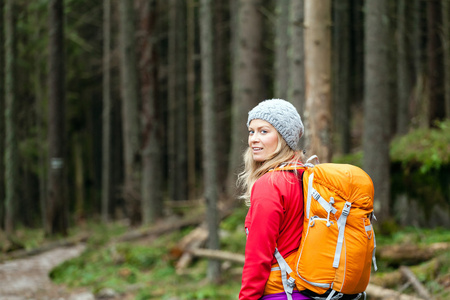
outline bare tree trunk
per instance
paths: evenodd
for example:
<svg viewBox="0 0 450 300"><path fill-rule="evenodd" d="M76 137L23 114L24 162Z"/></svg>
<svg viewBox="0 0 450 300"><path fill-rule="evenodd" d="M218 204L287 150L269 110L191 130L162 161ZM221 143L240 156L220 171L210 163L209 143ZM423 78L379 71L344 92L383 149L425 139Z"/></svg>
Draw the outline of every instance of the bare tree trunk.
<svg viewBox="0 0 450 300"><path fill-rule="evenodd" d="M169 23L169 51L168 92L169 119L168 130L169 174L169 198L176 200L186 200L187 196L187 186L186 182L187 172L187 145L186 86L185 84L186 80L186 61L185 57L186 51L185 43L186 36L185 7L183 1L170 0Z"/></svg>
<svg viewBox="0 0 450 300"><path fill-rule="evenodd" d="M450 0L442 0L442 7L441 12L442 10L443 32L443 37L442 42L443 40L444 58L444 80L445 102L445 118L450 119Z"/></svg>
<svg viewBox="0 0 450 300"><path fill-rule="evenodd" d="M413 0L413 10L412 17L413 21L412 36L413 41L412 45L414 72L414 84L413 97L411 105L411 113L413 121L423 127L428 127L428 110L427 101L425 93L425 68L424 63L425 59L424 50L424 34L423 30L424 26L424 12L426 3L421 0Z"/></svg>
<svg viewBox="0 0 450 300"><path fill-rule="evenodd" d="M442 92L442 53L439 35L440 31L440 0L428 0L427 3L427 83L428 81L427 90L429 101L429 113L428 122L429 126L433 126L433 121L444 118L445 110Z"/></svg>
<svg viewBox="0 0 450 300"><path fill-rule="evenodd" d="M331 128L332 122L331 117L331 4L330 0L305 0L305 62L306 96L305 121L308 125L309 129L306 133L312 154L317 154L321 162L327 162L331 161Z"/></svg>
<svg viewBox="0 0 450 300"><path fill-rule="evenodd" d="M63 7L63 0L51 0L49 3L49 23L50 35L49 44L49 131L48 135L49 151L48 192L47 218L49 225L47 234L67 234L68 225L66 207L67 200L65 190L65 154L64 143L65 132L64 128L65 112L65 85L63 33L64 24Z"/></svg>
<svg viewBox="0 0 450 300"><path fill-rule="evenodd" d="M83 156L83 152L81 143L80 134L77 134L73 140L73 155L75 179L75 210L74 212L75 220L81 220L85 215L84 207L85 191L84 180L85 182L84 173L85 175Z"/></svg>
<svg viewBox="0 0 450 300"><path fill-rule="evenodd" d="M5 224L4 214L5 210L5 178L5 125L6 125L4 121L0 121L0 182L3 184L0 184L0 230ZM5 72L5 55L4 48L5 50L4 27L4 1L0 0L0 113L5 111Z"/></svg>
<svg viewBox="0 0 450 300"><path fill-rule="evenodd" d="M187 76L187 150L188 154L187 165L187 174L188 196L190 200L195 199L196 195L196 150L195 127L195 98L196 94L195 87L196 80L195 63L195 0L189 0L187 3L187 64L186 68Z"/></svg>
<svg viewBox="0 0 450 300"><path fill-rule="evenodd" d="M409 106L408 108L411 92L411 82L410 73L408 68L409 58L407 55L408 51L407 36L407 12L406 8L407 2L406 0L399 0L397 10L397 77L397 95L398 99L397 114L397 134L401 135L406 134L409 128Z"/></svg>
<svg viewBox="0 0 450 300"><path fill-rule="evenodd" d="M265 99L267 95L263 75L263 49L262 45L263 35L263 19L260 10L262 0L239 0L237 4L238 19L234 33L238 34L235 41L236 50L234 59L236 60L233 64L233 85L231 143L231 147L229 161L228 180L227 187L228 191L227 194L231 196L235 193L236 186L235 184L237 176L242 160L242 155L247 143L247 134L246 124L248 113L256 104Z"/></svg>
<svg viewBox="0 0 450 300"><path fill-rule="evenodd" d="M102 189L101 212L102 220L105 224L109 219L109 213L111 194L111 182L110 178L111 168L111 93L111 0L103 0L103 82L102 86L103 90L103 102L102 125Z"/></svg>
<svg viewBox="0 0 450 300"><path fill-rule="evenodd" d="M122 109L123 131L125 180L124 181L124 195L128 217L135 221L138 219L138 212L139 206L137 202L136 195L139 190L140 183L139 176L139 168L138 164L140 141L138 111L139 100L138 91L138 85L135 34L135 17L132 0L119 1L120 33L120 43L119 48L120 54L120 58Z"/></svg>
<svg viewBox="0 0 450 300"><path fill-rule="evenodd" d="M214 18L213 16L215 30L214 39L214 68L216 115L216 124L217 128L221 128L225 132L230 132L230 125L231 90L229 66L231 62L231 54L226 45L229 45L231 28L230 23L230 0L224 1L214 1ZM222 153L229 153L231 136L228 134L216 140L217 162L218 166L217 171L217 175L219 194L219 199L226 191L226 182L228 171L228 156Z"/></svg>
<svg viewBox="0 0 450 300"><path fill-rule="evenodd" d="M288 100L295 106L302 116L304 115L305 89L305 79L304 56L304 40L303 36L304 14L304 0L291 0L289 8L289 24L288 28L289 34L289 46L288 50L289 64L289 73Z"/></svg>
<svg viewBox="0 0 450 300"><path fill-rule="evenodd" d="M389 70L388 75L389 73L389 92L388 99L396 99L398 95L397 92L397 81L398 77L397 72L397 59L396 38L394 34L389 34L389 44L387 44L389 63L388 61ZM396 132L397 119L398 107L398 101L389 101L389 110L390 126L389 131L390 137L394 136ZM397 10L397 1L388 1L388 13L384 19L384 22L387 22L389 28L397 28L396 20Z"/></svg>
<svg viewBox="0 0 450 300"><path fill-rule="evenodd" d="M202 105L203 111L202 115L203 125L203 155L204 177L204 196L207 203L207 221L209 234L208 239L208 248L214 250L219 249L218 222L219 219L217 207L218 194L217 185L217 172L215 141L216 133L214 99L213 46L213 25L212 18L213 12L211 0L202 0L200 8L200 35L201 57ZM208 265L208 280L217 282L220 275L220 262L214 259L210 259Z"/></svg>
<svg viewBox="0 0 450 300"><path fill-rule="evenodd" d="M46 93L47 90L46 85L47 76L44 69L46 61L42 59L42 53L38 52L35 52L33 58L34 62L33 79L33 89L36 99L35 108L36 118L36 122L34 125L37 129L36 135L39 140L44 141L47 137L47 131L45 121L47 118L45 105ZM38 179L39 199L39 205L41 213L41 222L45 232L49 232L49 229L45 227L48 225L46 219L47 203L47 177L48 179L47 170L47 147L41 143L38 150L38 159L37 163L38 167L37 175ZM47 34L46 29L47 31L46 25L42 24L37 28L35 28L34 35L34 41L40 40ZM41 13L35 13L33 20L36 21L41 19Z"/></svg>
<svg viewBox="0 0 450 300"><path fill-rule="evenodd" d="M343 0L334 2L334 22L333 26L334 30L333 51L333 68L334 72L333 77L334 128L336 128L335 134L337 138L337 142L338 148L342 154L348 154L351 149L351 139L350 128L351 122L350 103L351 88L350 73L351 68L350 59L350 46L351 42L350 37L350 18L351 8L349 0Z"/></svg>
<svg viewBox="0 0 450 300"><path fill-rule="evenodd" d="M275 6L276 4L276 23L275 46L275 89L274 87L275 92L274 95L276 98L287 99L288 92L289 74L289 58L286 54L289 48L289 37L288 33L289 19L289 12L290 0L277 0Z"/></svg>
<svg viewBox="0 0 450 300"><path fill-rule="evenodd" d="M167 128L168 160L168 193L170 201L176 199L176 137L175 133L176 127L176 121L177 73L177 15L178 13L177 0L169 0L169 8L168 21L169 25L168 38L168 124Z"/></svg>
<svg viewBox="0 0 450 300"><path fill-rule="evenodd" d="M176 79L177 83L176 94L176 128L175 132L176 140L176 160L175 183L175 200L185 200L188 198L187 179L187 124L186 79L186 7L185 1L180 1L178 4L177 28L176 32L177 36L177 62Z"/></svg>
<svg viewBox="0 0 450 300"><path fill-rule="evenodd" d="M8 236L12 234L14 230L14 222L16 209L15 204L17 200L17 179L18 173L17 150L16 117L16 110L17 106L15 96L15 60L14 43L15 39L14 18L14 1L10 0L6 0L4 9L5 43L5 108L4 112L5 132L5 154L4 158L5 170L5 231Z"/></svg>
<svg viewBox="0 0 450 300"><path fill-rule="evenodd" d="M161 159L161 138L159 133L161 124L160 116L161 112L157 98L157 83L156 51L155 49L157 16L156 9L156 0L150 1L139 1L141 14L140 19L139 33L140 41L139 45L140 53L140 58L141 90L143 106L142 112L143 144L143 150L142 157L143 161L142 182L141 186L142 194L142 211L144 224L151 224L163 216L162 182L160 172L162 168Z"/></svg>
<svg viewBox="0 0 450 300"><path fill-rule="evenodd" d="M390 217L390 211L389 207L390 197L390 180L389 139L390 135L389 112L389 68L388 70L389 57L388 48L390 35L388 25L384 20L388 13L387 0L381 0L377 1L367 1L365 9L366 13L365 26L365 84L364 107L364 125L363 142L364 158L363 165L365 169L372 178L377 193L375 195L375 203L380 203L376 210L376 215L380 221L384 221Z"/></svg>
<svg viewBox="0 0 450 300"><path fill-rule="evenodd" d="M364 5L365 1L355 0L351 0L351 31L352 29L351 42L352 46L350 50L351 52L350 56L352 59L352 63L350 75L351 88L350 99L351 106L361 110L363 105L364 91ZM362 128L356 128L355 134L362 135ZM361 139L361 136L357 137Z"/></svg>

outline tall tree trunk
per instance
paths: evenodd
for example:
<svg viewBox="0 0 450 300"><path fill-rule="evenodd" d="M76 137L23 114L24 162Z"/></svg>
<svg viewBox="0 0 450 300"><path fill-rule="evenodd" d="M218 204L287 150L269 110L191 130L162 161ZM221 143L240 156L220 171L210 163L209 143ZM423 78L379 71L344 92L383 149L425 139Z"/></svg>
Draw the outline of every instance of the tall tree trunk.
<svg viewBox="0 0 450 300"><path fill-rule="evenodd" d="M201 53L202 108L203 108L202 118L203 124L203 155L204 177L204 196L207 206L208 242L209 249L219 249L218 220L219 220L217 206L218 195L217 184L217 168L215 142L216 131L214 99L213 46L213 25L212 18L213 12L211 0L201 0L200 13L200 31L201 35L200 39ZM216 260L210 259L208 265L208 279L217 283L220 273L220 262Z"/></svg>
<svg viewBox="0 0 450 300"><path fill-rule="evenodd" d="M239 0L237 4L238 18L234 34L238 34L235 41L236 50L234 59L236 60L233 64L233 85L231 143L229 162L227 190L227 194L231 196L235 193L237 176L242 160L242 155L247 143L247 130L246 125L248 113L255 105L267 97L263 74L263 49L262 45L263 37L263 20L261 12L259 10L262 4L262 0Z"/></svg>
<svg viewBox="0 0 450 300"><path fill-rule="evenodd" d="M86 217L85 214L86 214L84 206L84 202L86 195L84 181L85 183L85 176L84 178L85 171L83 157L83 149L80 134L77 134L73 140L73 149L72 147L73 153L74 168L75 186L75 209L74 214L75 220L79 221Z"/></svg>
<svg viewBox="0 0 450 300"><path fill-rule="evenodd" d="M399 0L397 10L397 84L397 96L398 100L397 113L397 134L401 135L406 134L409 128L409 110L408 106L410 98L411 88L411 81L409 69L409 63L410 59L407 55L408 51L407 35L407 9L406 11L407 0Z"/></svg>
<svg viewBox="0 0 450 300"><path fill-rule="evenodd" d="M364 107L364 125L363 142L364 158L363 165L365 169L372 178L376 190L375 199L375 203L379 203L376 212L378 219L382 221L389 219L390 215L389 203L390 201L390 164L389 155L390 119L385 116L389 116L389 71L388 67L389 59L388 49L390 34L388 25L384 20L388 14L387 0L380 0L378 1L366 1L365 34L365 84Z"/></svg>
<svg viewBox="0 0 450 300"><path fill-rule="evenodd" d="M286 54L289 48L289 37L288 33L289 19L289 12L290 0L277 0L275 6L276 4L276 24L275 47L275 67L274 65L275 73L275 91L274 95L276 98L287 99L288 92L289 74L289 58Z"/></svg>
<svg viewBox="0 0 450 300"><path fill-rule="evenodd" d="M443 33L443 37L442 42L443 40L444 58L444 80L445 102L445 118L450 119L450 0L443 0L442 5L442 9Z"/></svg>
<svg viewBox="0 0 450 300"><path fill-rule="evenodd" d="M169 24L168 39L168 126L167 130L168 158L168 192L170 201L176 198L176 137L175 133L176 127L176 117L177 75L177 14L178 9L176 0L169 0L169 13L168 20Z"/></svg>
<svg viewBox="0 0 450 300"><path fill-rule="evenodd" d="M299 111L302 117L304 113L305 91L305 80L304 57L304 39L303 35L304 15L304 0L291 0L289 8L289 24L288 28L289 36L289 46L288 50L289 64L289 74L288 99Z"/></svg>
<svg viewBox="0 0 450 300"><path fill-rule="evenodd" d="M4 112L5 130L5 154L4 158L5 170L5 231L7 235L11 235L14 229L15 209L15 204L17 200L17 189L16 191L18 176L17 145L16 123L15 121L16 115L16 107L17 109L15 90L15 60L14 43L15 39L14 18L14 1L10 0L6 0L4 10L5 34L5 79L4 83L5 87L5 108Z"/></svg>
<svg viewBox="0 0 450 300"><path fill-rule="evenodd" d="M196 7L195 0L189 0L187 3L187 56L186 60L187 64L186 66L187 78L187 153L188 151L187 160L187 174L188 196L189 199L195 199L196 195L196 149L195 126L195 103L196 91L195 87L196 83L195 60L195 5Z"/></svg>
<svg viewBox="0 0 450 300"><path fill-rule="evenodd" d="M396 99L398 95L397 92L397 59L396 38L394 34L389 34L389 44L387 44L389 63L388 61L389 87L389 92L388 99ZM397 119L398 105L398 101L389 101L390 107L389 105L390 130L389 128L390 138L394 136L396 132ZM396 20L397 8L397 1L387 1L388 9L388 13L383 22L387 22L389 28L397 28Z"/></svg>
<svg viewBox="0 0 450 300"><path fill-rule="evenodd" d="M327 162L331 161L331 99L331 4L330 0L305 0L305 28L304 32L305 44L305 67L306 89L306 99L305 118L306 122L309 126L309 130L306 132L310 150L312 154L316 154L322 162Z"/></svg>
<svg viewBox="0 0 450 300"><path fill-rule="evenodd" d="M67 200L65 190L65 154L64 143L65 132L64 128L65 112L65 98L64 91L65 91L63 31L64 26L63 7L63 0L51 0L49 4L49 66L49 134L48 132L49 154L48 191L47 218L49 225L47 234L67 234L68 225L66 207Z"/></svg>
<svg viewBox="0 0 450 300"><path fill-rule="evenodd" d="M413 5L412 20L413 18L412 37L413 40L412 44L414 75L414 81L413 96L411 106L411 110L412 120L419 124L422 127L427 127L428 123L427 119L428 113L428 109L425 91L425 58L424 51L425 53L424 44L424 17L426 9L425 8L426 3L421 0L413 0Z"/></svg>
<svg viewBox="0 0 450 300"><path fill-rule="evenodd" d="M364 94L363 96L364 86L364 15L364 1L356 0L351 0L351 28L352 32L351 37L351 44L353 45L350 50L351 52L350 56L352 59L352 63L350 75L351 88L350 97L350 102L351 106L362 110ZM353 133L360 135L363 133L359 125Z"/></svg>
<svg viewBox="0 0 450 300"><path fill-rule="evenodd" d="M175 200L185 200L188 198L187 179L187 121L186 82L186 5L184 0L180 2L178 2L179 10L178 8L179 14L177 17L177 67L176 74L177 78L176 99L176 128L175 132L176 140L176 161L175 182L176 186L175 191L176 193Z"/></svg>
<svg viewBox="0 0 450 300"><path fill-rule="evenodd" d="M169 185L169 198L173 200L187 200L187 185L186 181L187 173L187 145L186 86L186 80L185 75L186 69L186 49L185 44L186 34L185 7L183 1L170 0L169 23L169 58L168 89L169 122L168 127Z"/></svg>
<svg viewBox="0 0 450 300"><path fill-rule="evenodd" d="M111 0L103 0L103 80L102 84L103 92L103 102L102 125L102 189L101 212L102 220L104 223L108 222L111 194L111 182L110 178L111 170Z"/></svg>
<svg viewBox="0 0 450 300"><path fill-rule="evenodd" d="M138 111L139 100L138 91L138 82L135 40L135 17L132 0L119 1L120 33L120 58L122 109L123 131L124 155L124 167L125 171L124 186L124 195L128 217L135 221L138 219L138 211L140 208L137 202L140 183L139 177L140 171L138 166L140 141Z"/></svg>
<svg viewBox="0 0 450 300"><path fill-rule="evenodd" d="M230 127L231 91L229 66L231 62L231 55L227 46L230 42L230 0L224 1L213 1L214 5L214 25L215 29L214 40L214 77L215 95L214 97L216 105L216 127L220 128L226 132L230 132ZM222 153L229 153L231 136L225 135L221 138L216 140L216 149L217 153L216 157L218 166L217 171L217 176L219 193L219 197L226 192L226 182L228 171L228 157Z"/></svg>
<svg viewBox="0 0 450 300"><path fill-rule="evenodd" d="M140 63L142 106L142 137L143 143L142 158L143 162L142 181L141 187L142 193L142 202L143 224L149 224L154 223L157 219L162 217L163 213L162 182L160 172L162 168L161 159L161 140L160 133L161 122L160 118L161 112L157 98L157 86L156 49L155 45L157 38L156 24L157 24L156 0L139 2L141 15L140 17L139 36Z"/></svg>
<svg viewBox="0 0 450 300"><path fill-rule="evenodd" d="M442 50L439 36L441 28L440 29L441 24L440 19L441 16L440 11L440 0L428 0L427 3L427 83L428 81L427 90L429 101L429 113L428 122L431 127L436 119L443 119L445 112L444 101L442 93Z"/></svg>
<svg viewBox="0 0 450 300"><path fill-rule="evenodd" d="M337 138L338 149L342 154L346 154L350 153L351 147L351 124L350 103L351 88L350 73L351 68L350 59L350 47L351 43L350 36L350 15L351 11L350 0L334 1L334 20L333 60L333 68L334 72L333 77L334 128L336 128L335 134Z"/></svg>
<svg viewBox="0 0 450 300"><path fill-rule="evenodd" d="M0 183L0 230L5 224L4 218L5 206L5 153L5 121L0 121ZM5 55L4 48L5 50L4 28L4 1L0 0L0 114L5 111L5 71Z"/></svg>
<svg viewBox="0 0 450 300"><path fill-rule="evenodd" d="M47 96L46 92L47 90L46 86L47 76L43 66L46 64L46 60L42 60L42 53L39 51L35 51L33 57L33 65L34 65L32 77L33 87L33 92L36 98L35 105L36 120L34 125L36 129L36 135L38 140L43 141L47 139L47 131L45 121L47 119L45 103ZM37 164L38 168L37 173L39 196L39 204L41 215L41 222L45 232L49 232L49 229L45 227L48 225L46 220L47 202L47 151L47 147L41 143L38 150L38 159ZM47 35L47 29L45 24L41 24L39 27L35 28L33 42L42 40L43 35ZM41 13L37 11L33 17L33 22L37 22L42 19Z"/></svg>

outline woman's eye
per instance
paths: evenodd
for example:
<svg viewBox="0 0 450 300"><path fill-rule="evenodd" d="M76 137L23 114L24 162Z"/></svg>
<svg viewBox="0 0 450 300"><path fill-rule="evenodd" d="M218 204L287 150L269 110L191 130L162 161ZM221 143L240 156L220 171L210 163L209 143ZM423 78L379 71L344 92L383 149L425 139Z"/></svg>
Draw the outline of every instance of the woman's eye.
<svg viewBox="0 0 450 300"><path fill-rule="evenodd" d="M267 132L267 130L261 130L262 135L263 134L266 134Z"/></svg>
<svg viewBox="0 0 450 300"><path fill-rule="evenodd" d="M251 135L255 132L253 130L249 130L249 135Z"/></svg>

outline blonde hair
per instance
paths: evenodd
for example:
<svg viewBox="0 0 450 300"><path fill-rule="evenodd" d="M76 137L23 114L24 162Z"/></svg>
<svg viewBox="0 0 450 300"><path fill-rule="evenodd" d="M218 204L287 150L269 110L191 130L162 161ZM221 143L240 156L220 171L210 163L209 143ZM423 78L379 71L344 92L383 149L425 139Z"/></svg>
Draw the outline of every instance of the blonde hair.
<svg viewBox="0 0 450 300"><path fill-rule="evenodd" d="M238 176L237 182L238 186L242 188L244 192L240 197L240 199L244 199L246 204L250 207L250 201L251 191L254 184L259 178L270 170L275 168L284 163L297 163L302 161L302 153L291 149L278 131L277 130L278 140L278 144L276 149L272 155L262 162L253 160L252 150L249 146L243 155L244 161L244 169Z"/></svg>

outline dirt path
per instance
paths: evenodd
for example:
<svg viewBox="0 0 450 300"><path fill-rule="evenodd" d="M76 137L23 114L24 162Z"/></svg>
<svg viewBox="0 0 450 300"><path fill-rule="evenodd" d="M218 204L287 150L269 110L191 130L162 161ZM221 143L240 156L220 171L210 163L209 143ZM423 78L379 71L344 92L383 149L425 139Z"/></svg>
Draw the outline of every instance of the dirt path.
<svg viewBox="0 0 450 300"><path fill-rule="evenodd" d="M77 295L62 286L59 286L52 283L48 275L51 270L58 265L67 260L75 257L81 254L85 247L83 244L66 248L57 248L41 254L21 259L17 259L5 262L0 264L0 300L50 300L79 299Z"/></svg>

